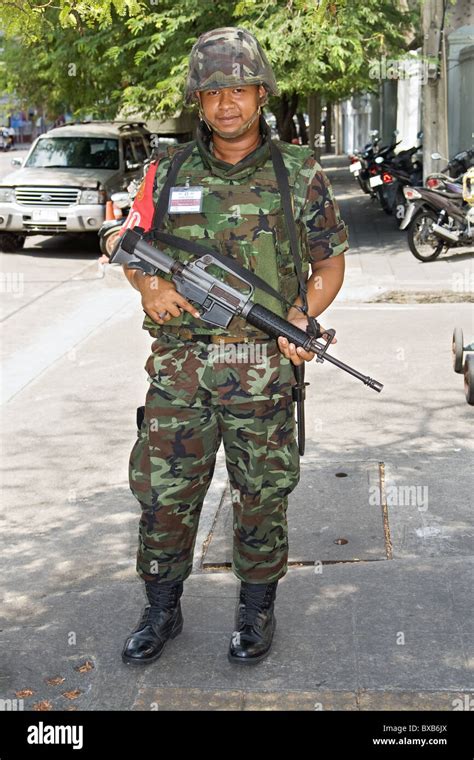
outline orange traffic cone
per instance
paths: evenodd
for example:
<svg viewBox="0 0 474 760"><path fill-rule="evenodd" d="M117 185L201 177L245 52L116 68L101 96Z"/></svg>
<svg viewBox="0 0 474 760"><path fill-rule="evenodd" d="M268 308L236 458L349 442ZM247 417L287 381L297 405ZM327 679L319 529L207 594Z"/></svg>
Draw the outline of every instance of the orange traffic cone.
<svg viewBox="0 0 474 760"><path fill-rule="evenodd" d="M114 220L115 218L113 207L113 202L110 200L106 202L105 221Z"/></svg>

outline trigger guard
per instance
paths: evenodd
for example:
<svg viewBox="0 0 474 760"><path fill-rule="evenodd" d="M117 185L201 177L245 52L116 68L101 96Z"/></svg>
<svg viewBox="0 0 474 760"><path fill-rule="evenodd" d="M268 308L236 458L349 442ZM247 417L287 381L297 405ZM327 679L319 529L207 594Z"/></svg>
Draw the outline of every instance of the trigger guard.
<svg viewBox="0 0 474 760"><path fill-rule="evenodd" d="M143 272L143 274L156 275L159 270L155 267L147 262L141 260L137 260L137 262L132 262L127 264L127 268L130 269L139 270Z"/></svg>

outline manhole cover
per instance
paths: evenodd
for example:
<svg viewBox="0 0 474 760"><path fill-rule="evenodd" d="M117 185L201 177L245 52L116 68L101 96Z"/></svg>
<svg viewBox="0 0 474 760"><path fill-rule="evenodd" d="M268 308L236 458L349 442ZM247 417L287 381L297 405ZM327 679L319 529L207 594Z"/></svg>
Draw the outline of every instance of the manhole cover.
<svg viewBox="0 0 474 760"><path fill-rule="evenodd" d="M382 508L380 504L380 479L378 462L354 462L348 463L314 462L307 459L302 463L301 478L298 487L289 497L288 519L289 525L289 562L309 564L322 561L380 560L387 559ZM203 567L231 565L233 526L231 497L228 489L217 519L204 558Z"/></svg>

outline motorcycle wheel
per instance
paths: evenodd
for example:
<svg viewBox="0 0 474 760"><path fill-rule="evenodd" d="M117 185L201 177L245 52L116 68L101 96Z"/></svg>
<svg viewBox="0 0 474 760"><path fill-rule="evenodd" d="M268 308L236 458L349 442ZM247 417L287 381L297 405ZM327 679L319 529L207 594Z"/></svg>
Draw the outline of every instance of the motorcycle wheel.
<svg viewBox="0 0 474 760"><path fill-rule="evenodd" d="M437 220L435 213L429 210L422 209L415 216L408 229L408 243L410 250L414 257L423 262L431 261L437 258L445 245L431 230L432 226Z"/></svg>
<svg viewBox="0 0 474 760"><path fill-rule="evenodd" d="M389 205L384 195L382 188L378 187L377 188L377 196L381 207L386 214L390 215L392 214L392 210Z"/></svg>
<svg viewBox="0 0 474 760"><path fill-rule="evenodd" d="M474 405L474 354L469 354L466 358L464 365L464 387L467 404Z"/></svg>
<svg viewBox="0 0 474 760"><path fill-rule="evenodd" d="M368 194L368 191L365 183L361 178L359 173L357 180L359 184L360 187L364 193Z"/></svg>
<svg viewBox="0 0 474 760"><path fill-rule="evenodd" d="M16 252L22 249L25 241L25 236L15 234L8 232L0 233L0 252L11 253Z"/></svg>
<svg viewBox="0 0 474 760"><path fill-rule="evenodd" d="M463 330L460 328L455 328L453 333L452 344L452 350L453 368L456 373L463 373Z"/></svg>
<svg viewBox="0 0 474 760"><path fill-rule="evenodd" d="M101 253L106 255L109 259L112 254L118 239L120 235L121 227L114 227L104 233L100 238L100 247Z"/></svg>

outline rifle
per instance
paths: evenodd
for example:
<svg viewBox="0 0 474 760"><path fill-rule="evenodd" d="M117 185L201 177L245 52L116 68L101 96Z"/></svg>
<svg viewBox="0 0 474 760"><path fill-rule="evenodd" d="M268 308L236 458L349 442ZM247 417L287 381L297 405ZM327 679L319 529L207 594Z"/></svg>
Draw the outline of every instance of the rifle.
<svg viewBox="0 0 474 760"><path fill-rule="evenodd" d="M182 296L201 307L201 319L211 325L226 328L234 316L239 316L272 338L285 337L289 342L315 353L317 362L327 361L348 373L376 391L380 393L384 386L375 379L363 374L326 352L335 332L328 329L329 338L325 344L320 343L316 337L307 333L260 304L255 304L252 299L255 287L241 275L236 275L235 268L227 267L219 256L219 260L211 254L202 255L194 261L184 264L180 262L143 240L141 235L135 229L129 229L124 234L110 259L110 263L122 264L131 269L138 269L148 274L155 275L159 272L170 274L177 290ZM212 266L237 278L243 287L238 289L222 281L208 271ZM299 418L298 425L300 453L303 453L304 419ZM304 397L304 383L299 393ZM320 330L318 337L322 335Z"/></svg>

